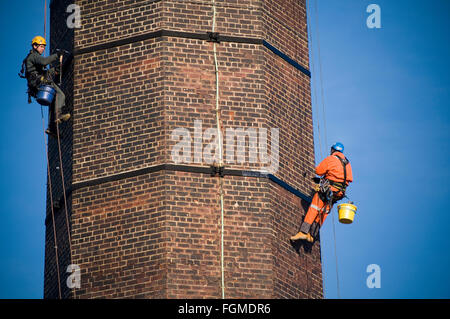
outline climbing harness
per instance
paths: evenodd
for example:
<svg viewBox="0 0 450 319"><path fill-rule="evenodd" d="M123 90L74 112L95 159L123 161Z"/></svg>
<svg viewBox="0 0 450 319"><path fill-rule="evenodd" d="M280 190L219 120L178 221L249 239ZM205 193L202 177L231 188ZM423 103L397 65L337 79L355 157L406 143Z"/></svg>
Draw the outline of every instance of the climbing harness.
<svg viewBox="0 0 450 319"><path fill-rule="evenodd" d="M31 97L35 97L35 99L38 92L38 87L43 78L38 76L37 73L31 73L27 72L26 67L26 61L28 58L32 53L32 51L30 51L27 56L26 56L22 62L21 70L19 71L18 75L19 77L27 80L27 90L28 104L32 103Z"/></svg>
<svg viewBox="0 0 450 319"><path fill-rule="evenodd" d="M329 180L325 178L321 178L320 180L318 193L321 200L327 203L332 199L333 193L330 188L330 182Z"/></svg>
<svg viewBox="0 0 450 319"><path fill-rule="evenodd" d="M349 161L345 156L343 160L340 156L334 155L341 163L343 167L344 176L344 180L342 183L333 181L330 181L331 186L335 187L336 188L345 194L346 189L347 185L347 172L346 167L349 163Z"/></svg>
<svg viewBox="0 0 450 319"><path fill-rule="evenodd" d="M330 213L332 206L338 201L346 197L345 193L345 189L342 184L330 180L326 178L321 178L317 189L320 199L325 203L321 210L326 214ZM338 192L334 192L331 190L331 186L338 188ZM330 210L325 208L330 207Z"/></svg>
<svg viewBox="0 0 450 319"><path fill-rule="evenodd" d="M33 54L33 50L30 50L29 54L23 59L21 69L18 74L19 77L27 80L27 88L28 104L32 103L31 97L35 98L38 103L42 105L50 106L56 93L55 89L51 86L53 76L57 74L52 68L51 70L45 69L41 71L46 74L39 74L38 70L29 71L26 66L26 62L30 55ZM62 65L60 62L60 68L61 72L59 73L61 82Z"/></svg>

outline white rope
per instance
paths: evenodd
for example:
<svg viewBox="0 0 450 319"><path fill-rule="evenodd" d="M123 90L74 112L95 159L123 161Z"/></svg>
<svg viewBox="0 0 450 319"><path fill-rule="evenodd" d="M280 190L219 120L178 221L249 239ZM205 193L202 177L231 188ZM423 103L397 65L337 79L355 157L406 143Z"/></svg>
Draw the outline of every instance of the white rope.
<svg viewBox="0 0 450 319"><path fill-rule="evenodd" d="M221 128L220 123L219 86L219 75L217 53L216 42L213 42L213 48L215 71L215 84L216 82L215 91L216 91L215 98L215 103L216 119L219 154L219 167L223 167L223 145ZM224 204L223 183L222 179L219 175L220 208L221 210L221 245L220 243L221 251L221 291L222 299L225 299L224 267ZM216 5L215 0L212 0L213 16L212 28L212 32L215 32L216 22Z"/></svg>

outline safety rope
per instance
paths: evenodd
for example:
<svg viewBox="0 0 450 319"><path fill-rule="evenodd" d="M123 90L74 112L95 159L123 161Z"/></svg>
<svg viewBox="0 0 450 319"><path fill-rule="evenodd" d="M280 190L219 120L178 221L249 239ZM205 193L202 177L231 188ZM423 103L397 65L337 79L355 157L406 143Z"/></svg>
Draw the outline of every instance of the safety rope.
<svg viewBox="0 0 450 319"><path fill-rule="evenodd" d="M50 201L52 220L53 226L54 244L56 264L58 285L59 299L61 299L61 287L60 274L59 265L58 252L57 239L55 223L54 210L53 200L52 187L50 169L50 165L48 151L47 142L45 136L45 123L42 105L41 107L41 114L43 129L44 140L44 144L46 152L47 168L48 181Z"/></svg>
<svg viewBox="0 0 450 319"><path fill-rule="evenodd" d="M44 39L46 39L46 30L47 14L47 2L48 1L44 0Z"/></svg>
<svg viewBox="0 0 450 319"><path fill-rule="evenodd" d="M324 132L324 141L323 148L324 146L323 154L326 155L328 143L327 139L326 122L326 116L324 96L322 65L321 59L320 40L318 24L318 17L317 0L314 2L315 24L315 31L317 38L317 52L319 68L319 83L321 95L322 113L323 124ZM340 299L340 287L339 278L338 263L337 244L335 226L335 220L334 215L332 215L333 233L334 246L335 264L336 273L337 293L338 299ZM318 136L320 147L320 154L322 154L322 149L320 126L320 117L318 109L318 105L316 105L317 116L319 117L317 121ZM329 202L324 203L324 207L319 210L320 227L323 220L323 210L329 205L331 214L331 209L332 197ZM312 33L312 23L310 22L309 34L310 38L311 48L311 58L312 66L314 66L313 49L312 40L313 38ZM317 103L316 89L314 85L314 95ZM307 0L307 4L308 8L311 8L310 4L312 0L310 1ZM312 9L310 11L311 14Z"/></svg>
<svg viewBox="0 0 450 319"><path fill-rule="evenodd" d="M65 182L63 166L61 146L60 136L59 123L58 119L56 119L57 138L58 144L58 149L60 165L60 169L62 184L64 202L65 210L65 219L68 239L69 245L69 256L70 264L72 264L72 242L70 232L69 219L68 214L67 201L65 185ZM60 86L62 83L62 57L61 55L60 62L60 73L59 71L60 79ZM74 297L75 299L76 293L75 286L74 288L73 286L73 291Z"/></svg>
<svg viewBox="0 0 450 319"><path fill-rule="evenodd" d="M222 134L220 122L221 121L220 112L221 111L219 103L219 74L217 54L216 42L213 42L214 67L215 71L215 103L216 121L218 141L219 155L219 167L223 167L223 147ZM220 262L221 266L221 291L222 299L225 299L224 267L224 201L223 178L219 175L219 185L220 207L221 214L220 217L221 236L220 245L220 254L221 258ZM215 0L212 0L213 19L212 22L212 32L215 33L216 23L216 5Z"/></svg>
<svg viewBox="0 0 450 319"><path fill-rule="evenodd" d="M339 276L338 265L337 248L336 239L335 222L335 218L333 213L332 216L332 220L334 243L335 261L336 272L336 276L337 292L338 299L340 299L340 291Z"/></svg>
<svg viewBox="0 0 450 319"><path fill-rule="evenodd" d="M48 152L48 146L45 134L45 121L43 113L43 108L41 104L41 115L43 128L44 144L46 154L47 166L47 172L49 191L50 202L52 219L53 229L54 242L55 256L55 261L57 270L58 292L58 296L60 300L62 298L61 285L58 251L57 238L55 219L53 199L51 177L50 168L50 164ZM44 0L44 39L46 39L46 33L47 11L47 2L48 1Z"/></svg>
<svg viewBox="0 0 450 319"><path fill-rule="evenodd" d="M62 184L64 202L65 212L65 217L66 227L69 245L69 256L70 264L72 264L72 244L70 232L68 213L67 202L65 184L62 156L61 148L60 135L59 124L57 120L56 122L57 138L58 144L58 148L60 165L60 169ZM73 288L74 298L76 294L75 292L75 288Z"/></svg>
<svg viewBox="0 0 450 319"><path fill-rule="evenodd" d="M60 136L59 123L56 112L55 113L55 118L57 134L58 151L59 155L60 169L64 202L65 214L65 220L66 226L69 245L69 261L72 265L72 244L69 224L67 202L65 184L63 164L62 157ZM45 146L47 158L47 166L50 191L50 195L51 207L53 223L53 230L55 239L55 243L57 271L59 294L59 299L61 299L61 285L59 267L59 262L57 250L56 239L56 232L54 214L54 208L52 195L51 180L50 168L48 152L48 146L45 140ZM48 1L44 0L44 39L46 39L47 9L47 2ZM62 80L62 62L60 59L60 77L59 82L61 86ZM45 131L45 123L43 114L42 105L41 106L41 113L43 124L43 130ZM73 288L74 298L76 295L75 287ZM44 141L45 139L45 132L44 133Z"/></svg>

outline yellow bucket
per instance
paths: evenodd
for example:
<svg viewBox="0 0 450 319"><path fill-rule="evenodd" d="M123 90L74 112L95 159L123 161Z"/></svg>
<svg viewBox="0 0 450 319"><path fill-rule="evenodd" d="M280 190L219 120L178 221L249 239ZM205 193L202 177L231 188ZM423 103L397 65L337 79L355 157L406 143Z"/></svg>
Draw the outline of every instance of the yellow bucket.
<svg viewBox="0 0 450 319"><path fill-rule="evenodd" d="M349 203L346 203L338 205L338 209L339 221L344 224L351 224L353 221L357 208L355 205Z"/></svg>

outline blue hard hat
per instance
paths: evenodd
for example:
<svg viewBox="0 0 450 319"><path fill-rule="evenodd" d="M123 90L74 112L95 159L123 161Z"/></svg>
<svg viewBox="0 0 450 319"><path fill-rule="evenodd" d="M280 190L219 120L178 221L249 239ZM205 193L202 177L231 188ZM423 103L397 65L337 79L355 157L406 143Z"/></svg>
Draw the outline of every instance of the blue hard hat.
<svg viewBox="0 0 450 319"><path fill-rule="evenodd" d="M332 145L332 149L337 150L335 151L343 152L344 150L344 145L342 143L338 142L336 142L336 143Z"/></svg>

